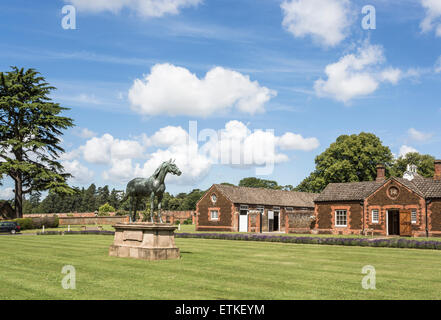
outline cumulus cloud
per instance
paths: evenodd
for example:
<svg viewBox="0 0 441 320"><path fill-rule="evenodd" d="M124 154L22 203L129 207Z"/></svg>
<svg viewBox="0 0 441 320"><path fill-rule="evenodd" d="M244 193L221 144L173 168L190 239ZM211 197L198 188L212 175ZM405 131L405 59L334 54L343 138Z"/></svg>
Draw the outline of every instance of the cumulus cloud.
<svg viewBox="0 0 441 320"><path fill-rule="evenodd" d="M421 4L426 10L426 15L424 19L420 25L422 31L427 32L435 30L435 34L439 37L441 37L441 1L437 0L421 0Z"/></svg>
<svg viewBox="0 0 441 320"><path fill-rule="evenodd" d="M440 56L437 61L435 65L435 72L437 73L441 73L441 56Z"/></svg>
<svg viewBox="0 0 441 320"><path fill-rule="evenodd" d="M9 187L9 188L0 189L0 199L3 200L10 200L14 198L15 197L14 190L14 189Z"/></svg>
<svg viewBox="0 0 441 320"><path fill-rule="evenodd" d="M90 175L77 160L81 158L90 163L103 164L107 166L101 176L106 180L123 183L136 176L149 177L162 162L173 158L183 174L179 177L170 175L166 178L171 182L188 185L198 182L208 174L213 165L225 165L233 167L256 167L256 174L258 168L264 167L288 161L290 157L278 150L293 150L310 151L318 147L320 142L315 138L304 138L300 135L288 132L281 136L276 136L273 130L250 130L247 125L239 121L229 121L222 130L205 129L194 135L191 129L188 131L178 126L168 126L160 129L150 136L142 135L142 143L136 140L122 140L115 138L109 134L89 139L84 145L69 153L69 160L63 159L69 165L65 168L76 176L83 170L85 179L89 179ZM152 149L147 154L147 148Z"/></svg>
<svg viewBox="0 0 441 320"><path fill-rule="evenodd" d="M82 183L86 184L90 182L94 176L94 173L86 167L81 164L78 160L74 160L72 161L62 161L61 163L63 166L66 172L70 173L73 177L71 179L72 182Z"/></svg>
<svg viewBox="0 0 441 320"><path fill-rule="evenodd" d="M258 81L251 81L249 77L237 72L220 67L216 67L207 72L204 78L200 79L187 69L169 64L157 64L151 69L151 73L143 79L136 79L129 92L129 99L132 109L140 114L151 115L167 114L174 116L180 115L197 116L207 116L224 112L234 108L244 113L253 114L264 111L264 106L277 92L259 85Z"/></svg>
<svg viewBox="0 0 441 320"><path fill-rule="evenodd" d="M140 142L133 140L125 140L115 139L111 134L105 134L100 137L95 137L87 141L85 145L81 149L85 160L90 163L101 164L105 164L110 163L112 159L141 158L144 156L145 147Z"/></svg>
<svg viewBox="0 0 441 320"><path fill-rule="evenodd" d="M347 36L349 27L352 23L353 17L350 8L350 4L349 0L293 0L289 1L285 0L281 5L284 17L282 25L297 38L302 38L306 36L311 36L317 42L325 46L335 46L344 40Z"/></svg>
<svg viewBox="0 0 441 320"><path fill-rule="evenodd" d="M421 132L413 128L412 128L408 130L408 132L410 139L415 140L413 141L423 142L428 140L434 136L432 135L434 134Z"/></svg>
<svg viewBox="0 0 441 320"><path fill-rule="evenodd" d="M82 138L87 139L91 138L96 136L96 133L86 128L79 128L73 133L76 135Z"/></svg>
<svg viewBox="0 0 441 320"><path fill-rule="evenodd" d="M305 138L301 135L288 132L286 133L278 139L278 144L282 150L295 150L310 151L314 150L320 146L320 144L317 138Z"/></svg>
<svg viewBox="0 0 441 320"><path fill-rule="evenodd" d="M400 148L399 157L404 157L409 153L416 153L414 152L418 153L418 149L417 151L415 148L405 145L404 145Z"/></svg>
<svg viewBox="0 0 441 320"><path fill-rule="evenodd" d="M321 97L331 97L339 101L346 103L355 98L368 95L376 91L382 82L387 82L395 84L400 80L401 72L399 69L390 68L382 69L380 67L385 61L385 59L382 46L365 43L358 49L356 54L348 54L341 58L338 62L328 65L325 70L327 76L326 80L320 79L315 82L314 86L316 94Z"/></svg>
<svg viewBox="0 0 441 320"><path fill-rule="evenodd" d="M129 9L144 17L161 17L167 14L175 15L179 13L181 8L196 6L202 2L202 0L92 0L65 0L65 1L75 6L78 10L88 12L96 13L109 11L107 12L118 13L124 9Z"/></svg>

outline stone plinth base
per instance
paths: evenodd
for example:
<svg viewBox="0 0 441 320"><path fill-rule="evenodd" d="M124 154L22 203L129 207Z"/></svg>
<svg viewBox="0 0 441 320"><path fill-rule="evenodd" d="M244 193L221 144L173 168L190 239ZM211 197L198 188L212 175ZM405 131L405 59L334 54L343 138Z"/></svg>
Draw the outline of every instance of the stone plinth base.
<svg viewBox="0 0 441 320"><path fill-rule="evenodd" d="M169 224L145 223L131 223L127 224L114 224L115 232L114 244L109 247L109 256L126 257L149 260L155 260L180 259L180 253L179 248L176 247L174 239L174 231L178 228Z"/></svg>

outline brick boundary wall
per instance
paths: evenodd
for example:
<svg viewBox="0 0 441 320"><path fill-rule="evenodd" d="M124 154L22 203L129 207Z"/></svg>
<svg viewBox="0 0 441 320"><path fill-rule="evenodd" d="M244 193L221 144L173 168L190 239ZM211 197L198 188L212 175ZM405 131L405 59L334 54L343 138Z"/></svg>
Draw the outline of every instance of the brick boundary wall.
<svg viewBox="0 0 441 320"><path fill-rule="evenodd" d="M59 225L91 225L95 224L100 225L113 225L117 223L128 223L129 221L129 217L127 216L114 216L112 217L60 217L59 220Z"/></svg>

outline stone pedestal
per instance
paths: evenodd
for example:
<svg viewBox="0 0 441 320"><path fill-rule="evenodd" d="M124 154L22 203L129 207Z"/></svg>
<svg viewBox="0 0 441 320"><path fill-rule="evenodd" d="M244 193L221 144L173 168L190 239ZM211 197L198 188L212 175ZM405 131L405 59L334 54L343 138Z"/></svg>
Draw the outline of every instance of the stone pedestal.
<svg viewBox="0 0 441 320"><path fill-rule="evenodd" d="M126 224L118 224L114 225L115 231L114 243L109 247L109 256L126 257L148 260L155 260L180 259L180 253L179 248L176 247L174 239L174 231L178 228L169 224L147 223L130 223Z"/></svg>

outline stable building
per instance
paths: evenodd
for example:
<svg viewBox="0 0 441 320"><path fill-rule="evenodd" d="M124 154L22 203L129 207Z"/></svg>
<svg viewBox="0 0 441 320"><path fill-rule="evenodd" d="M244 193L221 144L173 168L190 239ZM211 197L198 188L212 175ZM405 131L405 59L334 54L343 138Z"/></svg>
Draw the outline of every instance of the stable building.
<svg viewBox="0 0 441 320"><path fill-rule="evenodd" d="M386 180L385 167L381 165L377 166L377 181L350 183L330 183L315 200L315 211L316 223L314 232L321 234L371 234L387 236L397 235L404 236L441 236L441 160L436 160L435 165L435 173L433 178L424 178L417 173L417 166L408 166L407 170L402 178L392 177Z"/></svg>
<svg viewBox="0 0 441 320"><path fill-rule="evenodd" d="M258 188L241 187L216 184L211 187L199 201L196 206L196 231L203 231L257 232L258 233L266 232L309 233L314 226L313 222L314 218L314 200L319 194Z"/></svg>

